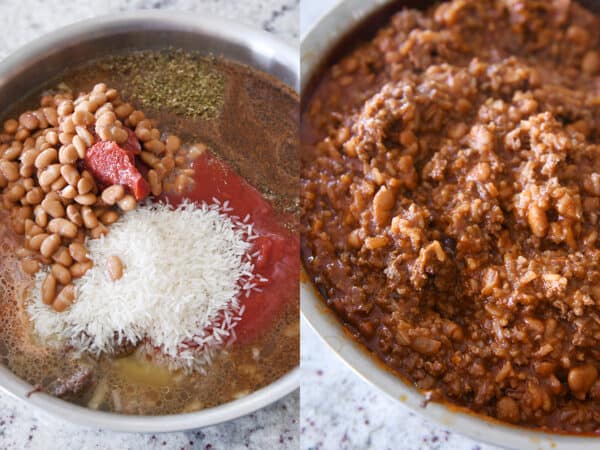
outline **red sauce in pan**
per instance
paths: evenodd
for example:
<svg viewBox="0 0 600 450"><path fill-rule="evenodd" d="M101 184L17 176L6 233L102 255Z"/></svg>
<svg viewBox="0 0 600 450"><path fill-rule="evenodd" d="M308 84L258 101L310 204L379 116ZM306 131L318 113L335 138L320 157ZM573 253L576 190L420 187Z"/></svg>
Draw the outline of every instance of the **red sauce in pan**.
<svg viewBox="0 0 600 450"><path fill-rule="evenodd" d="M168 193L165 198L175 206L182 201L184 197L198 203L204 202L211 203L215 199L222 203L228 201L233 211L229 214L243 218L249 214L251 222L255 224L254 231L260 236L254 242L252 253L258 252L255 261L255 272L269 280L260 284L261 291L253 291L249 297L240 300L245 307L245 311L240 322L236 328L238 343L248 343L261 335L261 331L268 329L270 323L275 321L288 302L296 300L289 292L297 292L299 266L299 240L298 235L287 230L282 224L290 219L277 213L269 201L262 196L259 191L248 183L229 166L207 151L191 164L195 172L193 190L183 196Z"/></svg>

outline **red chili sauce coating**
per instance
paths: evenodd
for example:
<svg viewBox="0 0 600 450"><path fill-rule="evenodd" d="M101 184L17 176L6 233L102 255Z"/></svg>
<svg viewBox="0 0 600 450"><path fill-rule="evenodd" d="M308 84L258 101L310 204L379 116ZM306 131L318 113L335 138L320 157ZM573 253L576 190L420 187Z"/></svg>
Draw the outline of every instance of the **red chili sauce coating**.
<svg viewBox="0 0 600 450"><path fill-rule="evenodd" d="M251 253L258 251L259 255L254 259L255 272L269 280L260 285L261 292L253 291L249 297L244 296L239 300L245 307L245 311L240 321L235 329L238 343L247 344L262 335L283 311L288 302L297 298L289 293L298 291L299 263L299 236L285 228L282 219L267 200L252 186L227 165L208 152L206 152L193 162L195 184L193 190L184 196L169 194L161 197L176 206L185 198L198 203L202 202L211 203L214 197L221 202L228 201L233 210L230 214L243 218L249 213L255 232L260 237L255 240Z"/></svg>

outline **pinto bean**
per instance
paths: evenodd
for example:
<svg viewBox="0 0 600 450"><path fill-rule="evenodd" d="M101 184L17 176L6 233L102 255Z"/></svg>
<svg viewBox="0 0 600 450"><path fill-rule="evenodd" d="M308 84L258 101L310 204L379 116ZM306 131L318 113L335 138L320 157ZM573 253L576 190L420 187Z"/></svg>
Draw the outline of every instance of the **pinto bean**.
<svg viewBox="0 0 600 450"><path fill-rule="evenodd" d="M424 336L416 336L411 343L411 347L416 351L423 354L428 355L432 355L437 353L441 347L441 342L437 340Z"/></svg>
<svg viewBox="0 0 600 450"><path fill-rule="evenodd" d="M43 233L43 229L37 225L36 225L34 221L29 218L25 220L25 231L27 236L30 237Z"/></svg>
<svg viewBox="0 0 600 450"><path fill-rule="evenodd" d="M179 174L175 179L175 189L179 194L183 194L190 186L191 180L187 176L183 174Z"/></svg>
<svg viewBox="0 0 600 450"><path fill-rule="evenodd" d="M49 305L53 303L56 297L56 291L57 283L55 278L52 274L48 274L42 283L41 288L42 300L44 304Z"/></svg>
<svg viewBox="0 0 600 450"><path fill-rule="evenodd" d="M13 230L14 231L18 234L21 235L25 234L25 225L24 220L18 217L13 217L11 222L11 226Z"/></svg>
<svg viewBox="0 0 600 450"><path fill-rule="evenodd" d="M79 157L79 153L73 144L62 145L59 151L58 156L60 164L74 164Z"/></svg>
<svg viewBox="0 0 600 450"><path fill-rule="evenodd" d="M99 222L98 226L91 230L91 236L93 239L97 239L108 234L108 229L104 224L100 223Z"/></svg>
<svg viewBox="0 0 600 450"><path fill-rule="evenodd" d="M72 120L74 125L82 127L94 124L95 117L90 111L80 107L78 104L75 111L72 116Z"/></svg>
<svg viewBox="0 0 600 450"><path fill-rule="evenodd" d="M75 166L71 165L63 165L60 170L61 174L68 184L72 186L77 186L78 183L81 177L79 172Z"/></svg>
<svg viewBox="0 0 600 450"><path fill-rule="evenodd" d="M162 192L162 185L159 178L158 174L155 169L151 169L148 173L148 181L150 185L152 194L155 196L159 196Z"/></svg>
<svg viewBox="0 0 600 450"><path fill-rule="evenodd" d="M15 119L9 119L4 122L4 132L8 134L13 134L17 131L19 124Z"/></svg>
<svg viewBox="0 0 600 450"><path fill-rule="evenodd" d="M83 221L85 227L89 229L93 229L97 227L98 225L98 219L96 215L92 209L88 206L83 206L81 209L81 213Z"/></svg>
<svg viewBox="0 0 600 450"><path fill-rule="evenodd" d="M35 187L26 194L25 198L28 204L35 206L41 203L44 197L44 194L41 188L37 187Z"/></svg>
<svg viewBox="0 0 600 450"><path fill-rule="evenodd" d="M151 140L160 140L161 133L160 132L157 128L154 128L150 130L150 134Z"/></svg>
<svg viewBox="0 0 600 450"><path fill-rule="evenodd" d="M108 210L101 215L100 219L101 223L108 226L108 225L112 225L114 223L119 219L119 215L116 211L112 210Z"/></svg>
<svg viewBox="0 0 600 450"><path fill-rule="evenodd" d="M26 112L22 114L19 118L19 124L26 129L30 131L34 130L38 128L40 124L38 117L34 113L30 111L31 112Z"/></svg>
<svg viewBox="0 0 600 450"><path fill-rule="evenodd" d="M136 110L135 109L129 116L126 122L127 125L131 127L135 128L139 122L145 119L145 115L142 111Z"/></svg>
<svg viewBox="0 0 600 450"><path fill-rule="evenodd" d="M107 260L107 269L109 277L112 281L116 281L122 278L123 274L123 264L121 260L118 256L112 255Z"/></svg>
<svg viewBox="0 0 600 450"><path fill-rule="evenodd" d="M57 112L60 117L64 117L74 112L74 106L72 101L70 100L62 100L57 106Z"/></svg>
<svg viewBox="0 0 600 450"><path fill-rule="evenodd" d="M117 119L115 113L112 111L105 111L97 118L96 123L96 129L101 128L108 127L112 127L115 123Z"/></svg>
<svg viewBox="0 0 600 450"><path fill-rule="evenodd" d="M44 256L48 258L52 257L52 256L60 246L61 242L61 238L58 234L54 233L47 237L42 243L40 247L40 253Z"/></svg>
<svg viewBox="0 0 600 450"><path fill-rule="evenodd" d="M105 99L106 97L106 93L108 88L106 84L101 82L96 84L95 84L92 89L92 95L96 94L100 94L100 93L104 94Z"/></svg>
<svg viewBox="0 0 600 450"><path fill-rule="evenodd" d="M20 200L25 196L26 192L25 188L21 185L20 184L16 184L11 187L11 188L6 191L5 190L5 195L6 199L12 202L16 202Z"/></svg>
<svg viewBox="0 0 600 450"><path fill-rule="evenodd" d="M24 151L21 155L21 162L22 166L27 167L34 167L35 161L40 152L39 150L35 149L29 149Z"/></svg>
<svg viewBox="0 0 600 450"><path fill-rule="evenodd" d="M65 216L65 210L63 205L60 200L50 199L47 196L41 203L42 208L46 211L47 214L54 218L60 218Z"/></svg>
<svg viewBox="0 0 600 450"><path fill-rule="evenodd" d="M84 276L86 272L92 268L94 263L90 260L87 261L74 263L70 268L71 274L73 278L80 278Z"/></svg>
<svg viewBox="0 0 600 450"><path fill-rule="evenodd" d="M24 166L22 163L19 169L19 175L24 178L31 177L35 171L35 167L33 166Z"/></svg>
<svg viewBox="0 0 600 450"><path fill-rule="evenodd" d="M140 157L144 163L145 163L151 167L155 167L158 164L159 160L154 154L146 151L142 151L140 155Z"/></svg>
<svg viewBox="0 0 600 450"><path fill-rule="evenodd" d="M31 206L21 206L12 211L15 217L21 219L24 223L26 219L30 219L31 218L33 214L33 210Z"/></svg>
<svg viewBox="0 0 600 450"><path fill-rule="evenodd" d="M33 251L23 247L20 247L15 250L15 255L20 258L24 258L37 256L35 255L37 254Z"/></svg>
<svg viewBox="0 0 600 450"><path fill-rule="evenodd" d="M62 265L57 263L57 264L52 265L51 273L56 279L60 284L65 285L71 282L72 276L69 269Z"/></svg>
<svg viewBox="0 0 600 450"><path fill-rule="evenodd" d="M20 182L27 192L31 191L32 189L36 187L36 184L33 178L28 177L28 178L21 179Z"/></svg>
<svg viewBox="0 0 600 450"><path fill-rule="evenodd" d="M28 242L28 247L32 250L39 251L41 248L42 244L47 237L49 237L49 235L45 233L41 233L31 237Z"/></svg>
<svg viewBox="0 0 600 450"><path fill-rule="evenodd" d="M64 145L72 144L75 136L73 133L61 132L58 137L60 143Z"/></svg>
<svg viewBox="0 0 600 450"><path fill-rule="evenodd" d="M116 107L114 111L117 117L121 120L126 119L134 110L133 106L128 103L124 103Z"/></svg>
<svg viewBox="0 0 600 450"><path fill-rule="evenodd" d="M571 368L568 374L568 384L570 389L576 397L583 401L587 393L598 377L598 372L595 366L591 364L587 364L585 365Z"/></svg>
<svg viewBox="0 0 600 450"><path fill-rule="evenodd" d="M72 305L75 298L75 294L74 287L71 283L62 289L52 304L53 309L54 309L58 312L62 312Z"/></svg>
<svg viewBox="0 0 600 450"><path fill-rule="evenodd" d="M206 145L202 143L197 143L192 146L189 148L187 156L190 161L194 161L205 153L207 149Z"/></svg>
<svg viewBox="0 0 600 450"><path fill-rule="evenodd" d="M30 136L30 132L28 129L24 128L19 128L17 132L16 132L14 136L15 140L20 141L24 141Z"/></svg>
<svg viewBox="0 0 600 450"><path fill-rule="evenodd" d="M20 157L22 153L22 148L23 148L22 144L17 141L14 141L12 146L11 146L7 148L6 149L2 155L2 159L10 161L13 161Z"/></svg>
<svg viewBox="0 0 600 450"><path fill-rule="evenodd" d="M117 99L119 98L119 94L117 90L113 88L111 88L106 90L106 97L108 101L112 102Z"/></svg>
<svg viewBox="0 0 600 450"><path fill-rule="evenodd" d="M390 212L393 207L395 198L393 192L383 185L378 191L373 200L374 217L377 223L381 226L386 224L390 217Z"/></svg>
<svg viewBox="0 0 600 450"><path fill-rule="evenodd" d="M166 140L165 145L166 152L173 153L180 149L181 143L181 141L179 137L174 135L169 135Z"/></svg>
<svg viewBox="0 0 600 450"><path fill-rule="evenodd" d="M105 92L101 92L98 91L94 92L90 95L90 99L89 101L92 106L93 104L93 109L97 111L97 108L102 106L107 102L107 98Z"/></svg>
<svg viewBox="0 0 600 450"><path fill-rule="evenodd" d="M593 50L589 50L591 51L586 52L582 59L581 64L581 68L584 73L588 75L593 75L597 74L600 69L600 52Z"/></svg>
<svg viewBox="0 0 600 450"><path fill-rule="evenodd" d="M138 124L138 125L135 130L136 137L141 141L144 142L149 141L151 138L149 129L141 124Z"/></svg>
<svg viewBox="0 0 600 450"><path fill-rule="evenodd" d="M60 171L61 165L59 164L52 164L45 169L38 177L39 182L41 186L50 186L53 182L57 180L60 175Z"/></svg>
<svg viewBox="0 0 600 450"><path fill-rule="evenodd" d="M73 259L68 248L67 247L61 246L53 256L52 259L59 264L65 267L70 267L73 263Z"/></svg>
<svg viewBox="0 0 600 450"><path fill-rule="evenodd" d="M538 206L534 204L529 207L528 212L528 222L532 232L535 236L540 237L545 237L548 227L548 222L547 217L545 211Z"/></svg>
<svg viewBox="0 0 600 450"><path fill-rule="evenodd" d="M69 184L63 179L65 178L59 177L50 186L51 191L59 191L61 190Z"/></svg>
<svg viewBox="0 0 600 450"><path fill-rule="evenodd" d="M61 218L55 218L49 222L48 227L48 231L70 239L76 238L78 230L76 225L67 219Z"/></svg>
<svg viewBox="0 0 600 450"><path fill-rule="evenodd" d="M77 126L76 128L76 132L78 136L82 139L87 148L94 144L95 140L92 134L85 127L81 126Z"/></svg>
<svg viewBox="0 0 600 450"><path fill-rule="evenodd" d="M58 153L56 149L52 148L47 148L40 153L37 157L34 164L39 171L44 169L58 160Z"/></svg>
<svg viewBox="0 0 600 450"><path fill-rule="evenodd" d="M503 397L498 400L496 406L496 410L499 418L508 422L515 423L519 421L520 415L519 411L519 407L516 401L509 397Z"/></svg>
<svg viewBox="0 0 600 450"><path fill-rule="evenodd" d="M8 181L13 182L19 180L19 165L15 162L4 160L0 160L0 172Z"/></svg>
<svg viewBox="0 0 600 450"><path fill-rule="evenodd" d="M101 197L106 205L115 205L119 201L125 196L125 188L121 185L112 185L105 189L102 193Z"/></svg>
<svg viewBox="0 0 600 450"><path fill-rule="evenodd" d="M74 200L75 197L77 197L78 193L75 187L71 186L72 185L67 185L62 189L60 194L62 199L70 200Z"/></svg>
<svg viewBox="0 0 600 450"><path fill-rule="evenodd" d="M125 195L122 199L118 201L118 204L119 208L125 212L131 211L135 209L137 205L137 203L134 197L130 195Z"/></svg>
<svg viewBox="0 0 600 450"><path fill-rule="evenodd" d="M165 171L169 172L175 167L175 163L174 159L171 155L167 155L162 159L161 163L163 166Z"/></svg>
<svg viewBox="0 0 600 450"><path fill-rule="evenodd" d="M365 244L364 244L366 248L372 250L384 247L388 245L389 241L387 237L382 235L383 236L367 237L365 240Z"/></svg>
<svg viewBox="0 0 600 450"><path fill-rule="evenodd" d="M79 208L75 205L72 204L67 206L66 211L67 218L73 223L78 226L83 226L83 221Z"/></svg>
<svg viewBox="0 0 600 450"><path fill-rule="evenodd" d="M42 205L38 205L34 210L34 219L37 225L43 228L47 226L48 222L48 215L45 210L40 206Z"/></svg>
<svg viewBox="0 0 600 450"><path fill-rule="evenodd" d="M49 125L53 127L57 127L59 125L58 120L58 116L57 112L55 108L50 106L49 106L42 108L42 111Z"/></svg>
<svg viewBox="0 0 600 450"><path fill-rule="evenodd" d="M157 139L154 139L143 143L145 149L157 155L159 155L165 152L165 146L162 142Z"/></svg>
<svg viewBox="0 0 600 450"><path fill-rule="evenodd" d="M40 267L40 265L38 261L34 259L24 259L22 262L22 268L24 272L30 275L34 275L35 274L39 271Z"/></svg>
<svg viewBox="0 0 600 450"><path fill-rule="evenodd" d="M85 141L79 136L77 135L72 138L72 142L69 142L76 151L79 158L84 159L86 154L87 148Z"/></svg>
<svg viewBox="0 0 600 450"><path fill-rule="evenodd" d="M69 246L69 252L72 258L79 263L83 263L89 261L89 258L85 246L79 243L71 243Z"/></svg>
<svg viewBox="0 0 600 450"><path fill-rule="evenodd" d="M96 195L90 192L90 193L85 194L76 196L74 200L79 204L82 205L88 206L92 205L96 203L97 199Z"/></svg>
<svg viewBox="0 0 600 450"><path fill-rule="evenodd" d="M90 180L90 178L86 176L82 176L78 181L77 186L78 194L83 195L90 193L94 188L94 184L92 180Z"/></svg>

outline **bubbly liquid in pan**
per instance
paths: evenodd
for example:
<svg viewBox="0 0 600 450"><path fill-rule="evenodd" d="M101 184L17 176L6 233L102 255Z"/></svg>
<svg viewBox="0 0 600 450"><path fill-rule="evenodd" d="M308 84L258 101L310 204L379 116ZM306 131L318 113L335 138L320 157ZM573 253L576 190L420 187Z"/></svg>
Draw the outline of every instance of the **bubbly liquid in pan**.
<svg viewBox="0 0 600 450"><path fill-rule="evenodd" d="M67 379L82 362L93 368L92 382L80 395L70 398L71 402L107 411L146 415L169 414L192 411L218 405L252 392L273 382L298 365L299 357L299 326L298 275L286 276L286 289L278 288L270 298L259 298L277 305L268 321L261 320L260 314L250 317L240 339L213 361L204 374L172 371L153 362L140 350L123 357L101 357L98 361L84 355L81 361L73 360L67 350L54 350L46 348L31 337L21 300L23 291L31 286L31 279L23 274L14 251L21 243L6 224L4 212L0 213L0 362L32 385L44 388L53 384L58 378ZM190 118L164 110L154 110L126 95L131 89L132 75L116 73L107 69L106 60L98 60L65 72L14 106L6 118L39 102L40 93L63 82L76 93L90 88L99 81L123 91L124 97L157 121L161 131L178 134L185 143L203 142L216 157L233 168L231 177L235 178L237 173L274 206L267 221L291 243L284 253L298 253L297 226L297 145L298 101L297 95L274 79L247 67L222 60L207 59L202 61L223 76L223 105L219 116L214 118ZM250 186L248 192L255 192Z"/></svg>

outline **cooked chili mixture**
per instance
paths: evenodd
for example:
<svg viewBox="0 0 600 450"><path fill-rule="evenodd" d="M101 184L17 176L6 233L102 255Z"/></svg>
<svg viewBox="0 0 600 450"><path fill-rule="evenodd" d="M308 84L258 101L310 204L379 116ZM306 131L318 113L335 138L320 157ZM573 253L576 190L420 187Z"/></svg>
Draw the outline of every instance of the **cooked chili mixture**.
<svg viewBox="0 0 600 450"><path fill-rule="evenodd" d="M567 432L600 432L600 256L597 219L600 213L600 62L599 19L573 2L512 0L481 1L455 0L424 11L399 11L369 40L362 42L322 73L304 107L302 130L302 245L304 265L329 304L363 343L433 400L448 401L506 422Z"/></svg>

